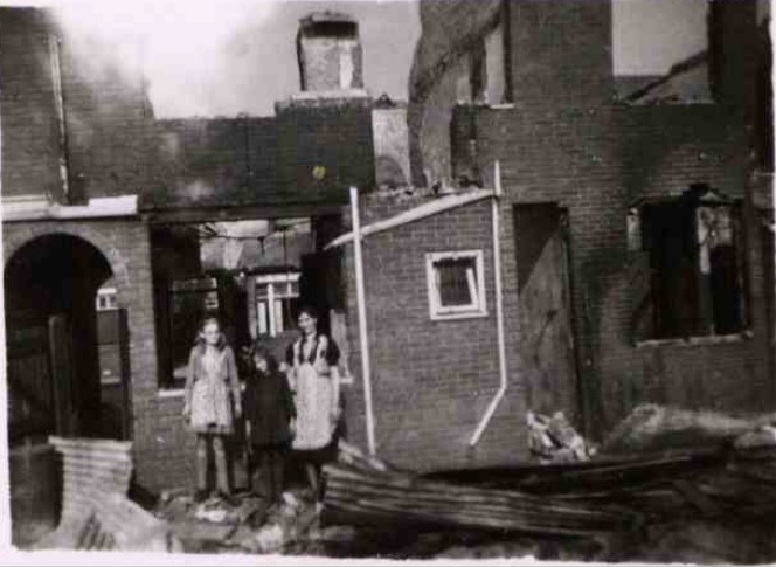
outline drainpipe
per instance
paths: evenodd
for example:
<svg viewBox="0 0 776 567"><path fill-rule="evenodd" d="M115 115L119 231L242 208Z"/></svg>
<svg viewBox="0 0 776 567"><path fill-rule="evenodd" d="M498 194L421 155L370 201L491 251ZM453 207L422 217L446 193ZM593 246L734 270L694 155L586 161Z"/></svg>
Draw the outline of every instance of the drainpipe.
<svg viewBox="0 0 776 567"><path fill-rule="evenodd" d="M470 446L476 445L505 394L507 386L506 359L501 277L500 254L500 213L499 209L501 189L500 163L497 159L494 163L494 192L492 200L492 228L493 250L493 261L496 297L497 335L500 386L482 418L470 440Z"/></svg>
<svg viewBox="0 0 776 567"><path fill-rule="evenodd" d="M370 367L366 314L366 307L363 277L363 269L361 245L361 235L358 196L358 189L350 186L350 196L352 216L356 288L357 294L357 302L362 373L365 401L368 451L371 456L375 455L374 416L372 407Z"/></svg>
<svg viewBox="0 0 776 567"><path fill-rule="evenodd" d="M60 179L62 184L63 200L64 204L71 204L72 198L69 185L69 147L64 96L63 92L61 42L59 37L52 34L48 36L49 44L49 52L57 118L59 129L59 146L60 154L59 159Z"/></svg>

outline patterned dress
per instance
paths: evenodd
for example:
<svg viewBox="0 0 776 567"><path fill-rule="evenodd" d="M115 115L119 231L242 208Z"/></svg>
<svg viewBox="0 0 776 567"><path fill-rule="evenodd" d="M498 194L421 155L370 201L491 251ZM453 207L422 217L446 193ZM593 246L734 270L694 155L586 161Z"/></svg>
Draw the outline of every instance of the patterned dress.
<svg viewBox="0 0 776 567"><path fill-rule="evenodd" d="M192 350L189 361L186 389L186 400L191 412L191 429L199 433L234 434L232 404L241 405L239 384L236 373L236 366L233 351L228 345L219 350L208 350L202 346L196 346Z"/></svg>
<svg viewBox="0 0 776 567"><path fill-rule="evenodd" d="M299 339L289 346L286 353L287 362L291 370L291 382L296 391L296 410L297 414L296 435L292 445L292 449L304 451L322 449L333 442L335 424L331 417L339 402L333 399L333 387L330 369L339 362L339 349L335 342L324 335L317 334L310 340Z"/></svg>

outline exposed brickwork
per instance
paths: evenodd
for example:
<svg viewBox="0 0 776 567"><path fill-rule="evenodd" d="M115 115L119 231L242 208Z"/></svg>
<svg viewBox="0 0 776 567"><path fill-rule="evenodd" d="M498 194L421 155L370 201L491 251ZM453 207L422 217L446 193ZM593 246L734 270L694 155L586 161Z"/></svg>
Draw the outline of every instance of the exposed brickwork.
<svg viewBox="0 0 776 567"><path fill-rule="evenodd" d="M735 344L686 347L671 346L636 348L630 322L633 300L631 292L633 278L645 277L627 252L624 217L627 207L644 197L677 196L692 183L704 182L734 197L743 197L747 179L743 132L727 120L727 108L710 106L692 107L637 108L569 108L539 115L513 110L477 112L478 149L481 169L487 172L487 164L500 158L503 187L510 203L552 201L569 209L577 329L588 418L597 434L609 428L638 402L650 401L731 411L764 410L774 401L773 385L766 374L767 354L764 314L757 307L752 311L754 337ZM750 234L748 253L750 270L749 297L752 305L759 305L763 297L762 279L756 267L761 265L759 235ZM513 275L508 267L504 271L506 298ZM509 256L513 241L504 239L504 255ZM507 321L515 316L508 302Z"/></svg>
<svg viewBox="0 0 776 567"><path fill-rule="evenodd" d="M2 124L2 195L11 196L33 193L48 194L55 198L61 198L62 189L58 165L61 152L51 65L49 59L49 25L44 13L36 9L0 8L3 31L0 41L0 73L3 79L3 87L0 96L0 109Z"/></svg>
<svg viewBox="0 0 776 567"><path fill-rule="evenodd" d="M267 203L282 199L282 189L278 181L275 118L239 117L235 118L157 120L153 126L156 148L149 187L143 206L154 209L199 206L223 206L231 207L241 204Z"/></svg>
<svg viewBox="0 0 776 567"><path fill-rule="evenodd" d="M282 186L309 201L324 200L347 203L347 187L352 186L363 188L374 188L374 150L372 128L372 99L340 99L334 102L324 99L305 100L277 106L278 164ZM315 177L314 170L318 165L326 169L317 170L321 177Z"/></svg>
<svg viewBox="0 0 776 567"><path fill-rule="evenodd" d="M500 447L521 447L523 433L520 423L524 414L514 375L510 375L510 390L477 448L470 451L468 443L499 385L491 229L491 201L487 199L364 238L363 253L373 400L378 454L396 463L420 469L429 469L502 462L506 457ZM487 316L480 318L435 321L430 319L425 253L480 249L484 256ZM377 195L364 199L362 221L365 225L434 199L432 195L407 196L399 193L394 196ZM366 437L362 382L357 378L347 400L348 433L353 442L364 446ZM348 244L343 264L347 289L348 328L358 329L352 247ZM356 378L361 375L360 347L357 332L349 334L351 368ZM517 461L520 456L518 449L506 461ZM510 353L508 363L515 369L515 361ZM502 208L502 217L507 218L510 212Z"/></svg>
<svg viewBox="0 0 776 567"><path fill-rule="evenodd" d="M115 279L119 306L127 310L130 341L129 354L133 455L138 483L146 489L153 490L179 486L193 478L193 436L185 431L181 414L183 398L160 398L158 393L156 348L151 273L150 244L147 224L141 221L118 220L114 221L91 221L8 223L3 224L3 248L5 264L27 243L37 237L52 234L67 234L81 238L93 244L109 262Z"/></svg>
<svg viewBox="0 0 776 567"><path fill-rule="evenodd" d="M418 263L427 246L441 245L469 232L469 223L450 212L366 239L364 247L367 297L376 399L378 451L388 458L421 469L524 458L522 389L532 386L521 382L516 265L512 207L519 203L551 202L568 209L574 316L583 406L590 435L600 436L639 402L648 401L737 412L766 410L776 401L776 389L768 372L769 348L763 297L762 233L747 232L748 290L752 335L724 344L636 346L631 322L635 293L645 276L641 259L627 249L625 214L642 199L678 196L693 183L704 183L744 202L745 225L754 226L754 212L748 204L747 135L741 69L749 69L727 59L720 73L724 94L716 105L630 107L614 105L610 58L611 10L609 2L519 0L503 3L508 87L514 104L511 108L464 107L453 110L461 57L471 48L471 38L483 33L485 13L498 14L491 3L482 7L481 18L467 17L467 6L456 2L422 1L423 36L413 71L413 94L409 107L414 175L421 168L456 176L478 174L484 186L493 187L492 163L499 159L504 196L501 206L502 276L510 389L474 455L466 453L461 424L474 417L459 408L467 403L466 388L436 391L435 407L451 411L415 412L424 402L424 382L435 364L449 371L462 363L451 352L468 351L452 323L424 323L437 326L440 348L423 349L423 343L437 344L437 335L418 322L429 314L419 295L400 282L426 277ZM352 393L350 430L358 442L365 441L361 386L358 379ZM723 47L751 26L750 4L728 24L721 39ZM469 377L468 393L497 376L493 368ZM365 203L364 223L385 215L383 204ZM728 56L739 59L748 53L745 43L723 49ZM353 258L349 251L343 264L352 290ZM357 329L352 293L348 308L350 329ZM485 245L476 233L460 242L463 246ZM387 328L398 336L394 343L380 337ZM480 335L475 324L470 335L475 346ZM447 428L438 424L440 412L448 418ZM352 350L357 356L358 344L350 332ZM481 229L487 230L489 219L481 218ZM398 440L415 449L408 452Z"/></svg>
<svg viewBox="0 0 776 567"><path fill-rule="evenodd" d="M570 104L601 104L611 100L614 92L611 74L611 0L566 1L520 0L505 2L508 30L507 49L509 56L512 95L511 100L518 106L532 105L551 106Z"/></svg>

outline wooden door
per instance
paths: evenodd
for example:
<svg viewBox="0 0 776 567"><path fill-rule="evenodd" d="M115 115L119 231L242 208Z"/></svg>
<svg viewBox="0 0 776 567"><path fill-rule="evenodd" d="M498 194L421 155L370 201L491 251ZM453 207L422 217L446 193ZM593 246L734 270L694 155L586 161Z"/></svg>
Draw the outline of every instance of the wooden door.
<svg viewBox="0 0 776 567"><path fill-rule="evenodd" d="M68 318L63 314L50 315L48 320L49 342L49 354L51 362L54 404L54 412L56 423L56 434L62 436L76 435L78 426L75 393L73 382L72 347L70 325Z"/></svg>
<svg viewBox="0 0 776 567"><path fill-rule="evenodd" d="M569 253L566 235L567 213L556 204L535 204L517 205L514 210L519 302L519 335L518 344L523 382L527 388L527 407L541 413L561 411L577 425L581 417L578 397L574 339L570 301Z"/></svg>
<svg viewBox="0 0 776 567"><path fill-rule="evenodd" d="M44 440L47 435L56 431L55 413L55 404L49 354L48 328L45 320L20 320L9 315L7 339L7 363L9 442L12 446L30 439Z"/></svg>

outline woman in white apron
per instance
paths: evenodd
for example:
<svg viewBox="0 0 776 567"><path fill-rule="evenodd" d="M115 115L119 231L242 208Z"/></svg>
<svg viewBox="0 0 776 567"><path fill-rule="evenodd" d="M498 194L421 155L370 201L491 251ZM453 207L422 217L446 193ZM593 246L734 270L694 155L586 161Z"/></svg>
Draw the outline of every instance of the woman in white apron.
<svg viewBox="0 0 776 567"><path fill-rule="evenodd" d="M339 348L331 338L317 331L317 315L311 307L304 307L299 310L298 320L301 336L287 348L286 357L289 373L289 382L294 393L297 414L296 435L292 445L293 452L304 464L313 495L319 508L322 502L321 465L336 458L336 448L335 431L340 415L339 397L340 393L339 358Z"/></svg>

